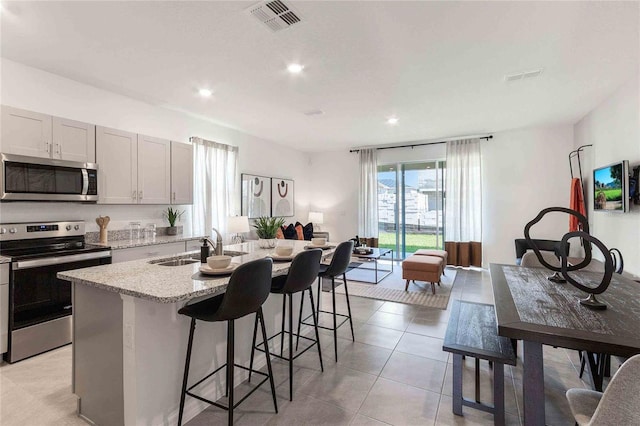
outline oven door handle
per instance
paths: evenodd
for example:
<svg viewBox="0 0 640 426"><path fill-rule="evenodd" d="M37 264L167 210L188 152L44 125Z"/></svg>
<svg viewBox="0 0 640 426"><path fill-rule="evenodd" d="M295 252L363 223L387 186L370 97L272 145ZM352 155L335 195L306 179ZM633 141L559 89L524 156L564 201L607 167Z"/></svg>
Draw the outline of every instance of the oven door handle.
<svg viewBox="0 0 640 426"><path fill-rule="evenodd" d="M13 270L18 270L34 268L52 265L68 263L111 257L111 250L103 251L79 254L73 255L52 257L14 262L13 265Z"/></svg>

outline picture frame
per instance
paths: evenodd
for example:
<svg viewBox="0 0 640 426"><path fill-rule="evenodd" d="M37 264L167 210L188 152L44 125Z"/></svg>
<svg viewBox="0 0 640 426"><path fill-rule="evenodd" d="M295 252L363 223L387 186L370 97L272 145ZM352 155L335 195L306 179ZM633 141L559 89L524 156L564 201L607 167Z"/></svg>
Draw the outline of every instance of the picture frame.
<svg viewBox="0 0 640 426"><path fill-rule="evenodd" d="M263 216L271 216L271 178L269 177L243 173L241 176L241 212L242 216L247 216L251 219L257 218Z"/></svg>
<svg viewBox="0 0 640 426"><path fill-rule="evenodd" d="M294 194L294 181L290 179L280 178L271 178L271 215L275 217L289 217L294 216L295 211Z"/></svg>

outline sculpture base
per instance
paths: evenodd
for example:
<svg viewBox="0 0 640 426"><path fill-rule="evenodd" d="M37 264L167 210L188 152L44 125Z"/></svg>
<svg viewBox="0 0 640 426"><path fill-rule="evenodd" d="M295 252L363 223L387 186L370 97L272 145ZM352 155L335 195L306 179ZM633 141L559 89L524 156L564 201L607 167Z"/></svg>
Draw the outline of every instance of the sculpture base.
<svg viewBox="0 0 640 426"><path fill-rule="evenodd" d="M598 310L603 310L607 309L607 306L603 303L598 301L595 296L594 294L590 294L589 297L588 297L584 299L580 299L580 304L586 306L591 309Z"/></svg>
<svg viewBox="0 0 640 426"><path fill-rule="evenodd" d="M546 278L550 281L561 284L566 283L566 281L559 272L554 272L554 274Z"/></svg>

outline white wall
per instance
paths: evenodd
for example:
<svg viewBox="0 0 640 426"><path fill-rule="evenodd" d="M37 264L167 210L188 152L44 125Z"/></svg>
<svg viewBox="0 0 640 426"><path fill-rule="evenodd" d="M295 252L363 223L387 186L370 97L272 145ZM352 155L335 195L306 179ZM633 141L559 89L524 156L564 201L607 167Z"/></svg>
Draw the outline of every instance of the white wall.
<svg viewBox="0 0 640 426"><path fill-rule="evenodd" d="M191 135L239 147L239 172L295 179L295 218L306 223L309 199L308 154L199 118L176 111L142 102L71 80L8 60L0 61L2 89L0 103L11 106L147 135L179 141L188 142ZM93 219L99 215L109 215L112 219L109 229L123 229L130 220L140 220L143 224L153 222L166 227L161 214L166 206L134 206L86 205L71 203L21 203L3 203L0 207L0 222L56 220L85 220L90 231L99 230ZM189 226L188 219L191 215L185 215L184 225ZM240 205L240 195L238 191L237 198L238 210ZM188 212L191 206L183 206Z"/></svg>
<svg viewBox="0 0 640 426"><path fill-rule="evenodd" d="M631 212L621 214L593 211L592 169L623 160L629 160L630 168L640 165L640 94L639 75L627 82L601 104L590 112L574 126L575 147L588 144L593 144L592 148L585 148L585 159L583 163L583 172L587 189L590 227L591 233L608 247L617 247L623 255L625 263L625 270L631 274L640 275L640 205L631 205Z"/></svg>
<svg viewBox="0 0 640 426"><path fill-rule="evenodd" d="M514 239L524 237L523 231L525 224L536 216L543 208L555 206L568 207L570 188L570 174L567 157L573 146L573 130L571 125L525 129L496 133L493 139L482 142L483 201L483 264L486 268L491 263L502 263L513 264L515 260ZM568 230L568 218L559 215L548 216L532 229L532 237L537 238L559 240Z"/></svg>

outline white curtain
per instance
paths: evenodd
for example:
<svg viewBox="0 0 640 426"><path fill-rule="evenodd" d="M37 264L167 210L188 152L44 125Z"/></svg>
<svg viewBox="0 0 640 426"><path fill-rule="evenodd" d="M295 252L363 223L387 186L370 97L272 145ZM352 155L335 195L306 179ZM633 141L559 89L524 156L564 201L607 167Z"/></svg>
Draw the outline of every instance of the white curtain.
<svg viewBox="0 0 640 426"><path fill-rule="evenodd" d="M481 166L481 160L480 139L468 139L447 142L446 167L446 204L445 241L456 242L481 242L482 236L481 222L482 218L481 211L482 207Z"/></svg>
<svg viewBox="0 0 640 426"><path fill-rule="evenodd" d="M238 147L228 145L205 140L197 137L191 137L194 148L194 197L192 209L192 231L194 235L209 235L215 237L212 227L224 233L227 227L227 218L236 213L236 201L239 197L237 193L238 183Z"/></svg>
<svg viewBox="0 0 640 426"><path fill-rule="evenodd" d="M362 149L359 151L360 169L359 213L358 232L358 236L366 238L378 238L378 202L377 179L377 151L374 149Z"/></svg>

